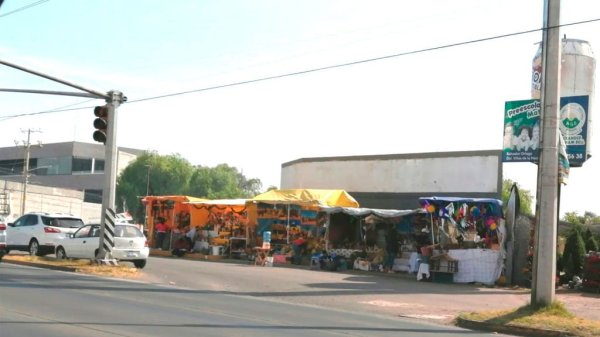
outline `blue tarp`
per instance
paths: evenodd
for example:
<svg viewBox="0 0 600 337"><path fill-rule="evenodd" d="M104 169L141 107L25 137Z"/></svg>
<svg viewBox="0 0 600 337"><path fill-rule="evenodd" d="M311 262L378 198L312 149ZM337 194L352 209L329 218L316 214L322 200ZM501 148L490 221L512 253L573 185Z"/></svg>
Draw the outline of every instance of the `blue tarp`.
<svg viewBox="0 0 600 337"><path fill-rule="evenodd" d="M490 210L492 215L498 216L502 216L502 201L497 199L487 198L474 198L452 197L441 197L433 196L431 197L423 197L419 198L419 201L422 206L429 204L439 207L444 207L451 203L455 203L455 206L459 206L462 204L466 204L470 206L474 206L485 205Z"/></svg>

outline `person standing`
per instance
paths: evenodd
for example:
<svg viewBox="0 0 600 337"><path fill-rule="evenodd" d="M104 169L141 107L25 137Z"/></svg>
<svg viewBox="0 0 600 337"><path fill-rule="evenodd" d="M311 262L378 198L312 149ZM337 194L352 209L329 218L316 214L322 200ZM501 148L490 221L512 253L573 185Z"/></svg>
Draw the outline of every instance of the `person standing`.
<svg viewBox="0 0 600 337"><path fill-rule="evenodd" d="M297 264L297 265L301 264L302 258L302 256L306 247L306 243L307 243L302 234L301 232L292 242L292 248L294 253L293 258L293 264Z"/></svg>
<svg viewBox="0 0 600 337"><path fill-rule="evenodd" d="M155 248L163 250L162 249L164 240L166 236L167 229L167 225L165 224L165 220L162 216L155 225L156 238L155 243L156 244Z"/></svg>
<svg viewBox="0 0 600 337"><path fill-rule="evenodd" d="M386 234L386 256L384 262L384 266L385 270L389 273L393 273L393 269L394 261L398 253L399 248L397 232L394 225L390 225Z"/></svg>

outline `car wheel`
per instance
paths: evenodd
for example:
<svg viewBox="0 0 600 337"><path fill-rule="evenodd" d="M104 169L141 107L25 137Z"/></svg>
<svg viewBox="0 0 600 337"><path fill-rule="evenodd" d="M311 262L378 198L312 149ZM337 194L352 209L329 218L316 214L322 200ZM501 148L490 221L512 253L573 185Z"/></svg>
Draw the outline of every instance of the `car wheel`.
<svg viewBox="0 0 600 337"><path fill-rule="evenodd" d="M32 239L29 245L29 254L32 256L40 256L40 249L38 241L36 239Z"/></svg>
<svg viewBox="0 0 600 337"><path fill-rule="evenodd" d="M145 267L147 261L145 260L134 260L133 263L136 268L141 269Z"/></svg>
<svg viewBox="0 0 600 337"><path fill-rule="evenodd" d="M56 258L60 260L68 258L67 257L66 252L62 246L59 246L56 250Z"/></svg>

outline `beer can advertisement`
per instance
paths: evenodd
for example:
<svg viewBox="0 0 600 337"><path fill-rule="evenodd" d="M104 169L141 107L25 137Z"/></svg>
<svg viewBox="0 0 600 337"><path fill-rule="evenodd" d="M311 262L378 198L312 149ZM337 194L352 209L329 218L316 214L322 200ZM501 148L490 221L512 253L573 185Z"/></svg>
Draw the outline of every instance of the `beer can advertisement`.
<svg viewBox="0 0 600 337"><path fill-rule="evenodd" d="M541 107L540 100L534 99L511 101L505 102L504 121L503 156L503 162L539 162L539 148L541 121ZM559 128L566 144L566 151L570 166L575 167L581 166L587 159L587 151L589 107L589 96L578 96L562 97L560 101Z"/></svg>

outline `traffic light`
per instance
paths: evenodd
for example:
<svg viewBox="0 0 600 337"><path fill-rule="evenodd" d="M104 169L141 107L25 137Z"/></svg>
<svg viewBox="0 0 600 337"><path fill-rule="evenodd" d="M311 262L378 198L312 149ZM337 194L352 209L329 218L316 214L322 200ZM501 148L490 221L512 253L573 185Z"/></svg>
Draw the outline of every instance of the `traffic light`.
<svg viewBox="0 0 600 337"><path fill-rule="evenodd" d="M94 109L94 114L97 118L94 120L93 124L96 129L93 134L93 139L98 142L105 144L107 139L108 119L109 111L108 104L103 106L96 106Z"/></svg>

